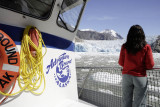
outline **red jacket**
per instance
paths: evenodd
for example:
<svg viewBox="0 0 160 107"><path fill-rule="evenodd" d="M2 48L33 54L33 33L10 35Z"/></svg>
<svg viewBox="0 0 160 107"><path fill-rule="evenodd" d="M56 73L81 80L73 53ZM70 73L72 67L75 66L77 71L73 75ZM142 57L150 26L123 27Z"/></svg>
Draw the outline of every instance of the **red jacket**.
<svg viewBox="0 0 160 107"><path fill-rule="evenodd" d="M150 45L147 44L142 50L138 52L134 55L132 54L128 54L127 50L125 49L124 45L122 45L119 59L119 63L123 68L122 74L127 74L135 76L140 76L138 77L146 76L146 70L148 69L152 69L154 65L153 57L152 52Z"/></svg>

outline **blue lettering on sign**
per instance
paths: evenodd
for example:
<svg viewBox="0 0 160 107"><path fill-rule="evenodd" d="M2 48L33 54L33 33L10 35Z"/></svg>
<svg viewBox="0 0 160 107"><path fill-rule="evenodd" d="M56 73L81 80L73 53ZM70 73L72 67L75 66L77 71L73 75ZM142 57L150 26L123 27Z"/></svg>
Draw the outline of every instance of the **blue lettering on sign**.
<svg viewBox="0 0 160 107"><path fill-rule="evenodd" d="M59 58L51 59L50 63L51 64L47 66L47 70L46 74L48 74L52 68L55 68L56 70L55 74L54 72L54 77L56 82L59 87L65 87L67 86L69 82L71 77L71 73L69 65L71 64L72 60L73 59L70 59L69 55L68 55L65 53L63 53L63 54L58 57Z"/></svg>

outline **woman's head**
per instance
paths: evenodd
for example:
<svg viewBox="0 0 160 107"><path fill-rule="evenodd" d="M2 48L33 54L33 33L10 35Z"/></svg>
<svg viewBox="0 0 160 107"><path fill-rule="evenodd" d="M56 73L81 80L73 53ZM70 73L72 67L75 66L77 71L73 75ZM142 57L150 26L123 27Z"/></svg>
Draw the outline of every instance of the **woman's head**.
<svg viewBox="0 0 160 107"><path fill-rule="evenodd" d="M125 44L124 45L128 52L134 54L135 54L139 51L147 44L145 40L145 35L143 30L141 26L139 25L132 25L134 26L130 26L132 27L130 28L127 36L127 40Z"/></svg>

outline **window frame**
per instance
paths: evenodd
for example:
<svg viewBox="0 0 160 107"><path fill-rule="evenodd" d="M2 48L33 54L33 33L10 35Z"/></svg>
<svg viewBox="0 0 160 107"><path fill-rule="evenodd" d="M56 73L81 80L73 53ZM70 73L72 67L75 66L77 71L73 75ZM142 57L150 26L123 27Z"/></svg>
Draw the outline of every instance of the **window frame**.
<svg viewBox="0 0 160 107"><path fill-rule="evenodd" d="M63 26L58 23L58 20L60 13L61 10L60 9L57 17L57 21L56 22L59 27L63 28L68 31L72 32L72 33L76 31L78 26L83 12L86 4L87 0L83 0L84 4L82 7L82 8L79 14L79 17L78 17L76 25L73 31L68 29L67 28ZM61 9L64 2L64 0L63 1L61 5Z"/></svg>

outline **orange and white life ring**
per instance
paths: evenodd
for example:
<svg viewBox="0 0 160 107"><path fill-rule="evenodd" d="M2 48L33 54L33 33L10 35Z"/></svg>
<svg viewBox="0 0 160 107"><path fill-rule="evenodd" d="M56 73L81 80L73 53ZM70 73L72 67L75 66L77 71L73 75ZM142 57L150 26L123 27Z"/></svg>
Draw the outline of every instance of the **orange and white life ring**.
<svg viewBox="0 0 160 107"><path fill-rule="evenodd" d="M12 86L16 79L19 75L20 60L20 56L17 48L14 42L6 33L1 30L0 31L0 91L2 92L6 92L4 91Z"/></svg>

